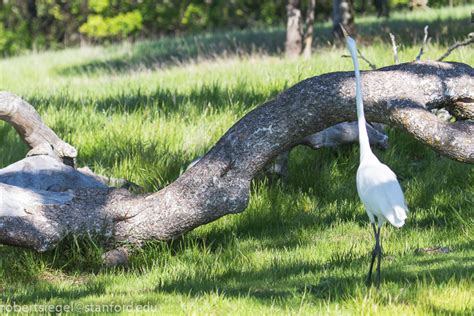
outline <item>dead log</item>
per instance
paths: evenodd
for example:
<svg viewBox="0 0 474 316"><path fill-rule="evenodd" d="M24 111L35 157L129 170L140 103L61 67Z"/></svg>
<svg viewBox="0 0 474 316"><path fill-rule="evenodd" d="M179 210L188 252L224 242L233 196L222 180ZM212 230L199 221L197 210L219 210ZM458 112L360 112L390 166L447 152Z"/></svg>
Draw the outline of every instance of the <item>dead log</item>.
<svg viewBox="0 0 474 316"><path fill-rule="evenodd" d="M138 245L147 240L168 240L225 215L242 212L247 206L251 180L268 162L281 152L290 148L306 137L340 122L355 120L355 86L354 75L352 71L325 74L304 80L247 114L232 127L199 162L166 188L150 195L133 195L126 190L106 188L98 181L97 186L84 185L93 183L76 174L83 185L43 187L30 184L18 185L14 181L0 182L0 243L44 251L52 248L68 234L94 234L108 238L116 245L127 243ZM387 124L405 131L423 143L449 158L468 163L474 163L474 123L470 120L447 122L438 119L430 110L474 101L474 69L465 64L423 61L397 65L362 73L366 116L369 121ZM46 130L38 115L32 113L27 103L18 100L10 94L2 93L0 97L0 117L13 124L31 148L35 148L37 143L53 145L52 166L42 173L63 177L65 172L74 172L53 162L64 153L59 138ZM19 165L20 173L40 176L38 170L26 170ZM32 137L39 131L46 134L47 140ZM8 110L13 101L16 105L15 111ZM19 163L25 165L32 158L27 158ZM23 118L21 113L26 113L28 119Z"/></svg>
<svg viewBox="0 0 474 316"><path fill-rule="evenodd" d="M60 192L77 189L86 188L107 188L106 184L98 179L96 175L86 173L65 164L55 157L46 154L42 155L29 156L22 160L12 164L0 170L0 183L11 185L27 189ZM0 209L0 214L2 214L2 209Z"/></svg>
<svg viewBox="0 0 474 316"><path fill-rule="evenodd" d="M307 136L294 145L304 145L316 150L317 149L335 147L350 144L358 143L358 126L357 122L342 122L311 135ZM286 177L288 174L288 163L290 148L289 150L281 152L274 160L270 162L265 171L266 171L268 175L275 175L281 177ZM382 123L377 129L368 123L367 126L367 130L369 137L370 144L378 147L385 150L388 146L388 137L383 131ZM188 166L186 170L195 165L202 157L202 156L195 158Z"/></svg>

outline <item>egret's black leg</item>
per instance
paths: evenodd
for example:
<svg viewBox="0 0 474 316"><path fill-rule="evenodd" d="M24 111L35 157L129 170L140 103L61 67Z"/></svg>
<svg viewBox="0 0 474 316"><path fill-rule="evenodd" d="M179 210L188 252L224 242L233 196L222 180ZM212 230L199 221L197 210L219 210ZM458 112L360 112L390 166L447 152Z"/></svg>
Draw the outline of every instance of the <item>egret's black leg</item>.
<svg viewBox="0 0 474 316"><path fill-rule="evenodd" d="M374 248L372 252L372 256L368 274L367 276L366 283L369 287L371 284L371 283L373 267L377 254L376 250L377 246L377 239L378 241L377 231L376 227L374 223L372 223L372 227L374 232L375 240L376 238L376 243Z"/></svg>
<svg viewBox="0 0 474 316"><path fill-rule="evenodd" d="M376 287L379 288L381 279L381 270L380 272L381 263L382 251L380 243L380 233L381 227L379 227L377 231L376 245L377 253L378 251L378 256L376 272Z"/></svg>

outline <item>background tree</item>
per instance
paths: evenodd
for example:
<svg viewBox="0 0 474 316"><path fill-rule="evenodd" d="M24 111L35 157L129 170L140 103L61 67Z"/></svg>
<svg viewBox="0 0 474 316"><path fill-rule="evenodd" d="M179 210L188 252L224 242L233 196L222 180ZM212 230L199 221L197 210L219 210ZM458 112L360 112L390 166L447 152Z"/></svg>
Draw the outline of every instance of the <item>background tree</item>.
<svg viewBox="0 0 474 316"><path fill-rule="evenodd" d="M355 19L354 0L333 0L333 33L336 38L343 41L344 37L340 25L342 24L347 31L353 36L357 35L356 34Z"/></svg>
<svg viewBox="0 0 474 316"><path fill-rule="evenodd" d="M34 48L39 49L58 48L76 44L85 41L100 43L140 39L151 39L166 35L177 35L188 34L199 31L212 31L216 29L230 28L237 29L266 26L282 26L290 16L295 23L290 24L296 49L288 54L309 54L311 46L314 19L322 20L334 17L336 34L340 34L338 30L338 23L343 23L354 35L354 0L319 0L317 15L314 11L316 0L263 0L259 1L241 0L112 0L0 0L0 55L13 55L25 50ZM392 4L395 8L418 7L426 7L427 0L393 0ZM467 3L469 0L430 0L430 6L434 7L451 4L456 5ZM378 14L388 16L388 0L370 0L375 3ZM358 4L362 10L374 11L372 7L366 9L366 0L359 0Z"/></svg>
<svg viewBox="0 0 474 316"><path fill-rule="evenodd" d="M389 17L389 4L388 0L374 0L374 4L377 12L377 16L380 17L384 16L385 17Z"/></svg>
<svg viewBox="0 0 474 316"><path fill-rule="evenodd" d="M298 7L299 0L289 0L287 6L287 25L286 38L285 49L287 57L294 57L298 56L301 52L302 45L301 22L301 12Z"/></svg>
<svg viewBox="0 0 474 316"><path fill-rule="evenodd" d="M296 0L289 0L287 6L287 25L285 49L287 57L295 57L302 54L306 57L310 56L312 47L314 24L316 0L310 0L306 2L306 15L303 23L302 8L302 1Z"/></svg>
<svg viewBox="0 0 474 316"><path fill-rule="evenodd" d="M304 37L303 35L304 42L303 55L307 58L309 58L311 54L313 37L314 25L315 14L316 0L309 0L307 10L305 24L305 28Z"/></svg>

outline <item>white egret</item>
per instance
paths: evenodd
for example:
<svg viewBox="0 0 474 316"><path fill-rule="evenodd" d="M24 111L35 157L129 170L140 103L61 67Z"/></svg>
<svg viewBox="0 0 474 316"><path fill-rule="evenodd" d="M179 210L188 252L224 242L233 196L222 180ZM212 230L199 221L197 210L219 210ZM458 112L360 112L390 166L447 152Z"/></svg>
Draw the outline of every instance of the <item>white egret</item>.
<svg viewBox="0 0 474 316"><path fill-rule="evenodd" d="M389 167L379 161L371 150L367 132L363 106L361 82L356 45L355 41L351 37L346 36L347 45L350 51L354 66L356 81L356 101L359 133L360 153L360 164L357 172L356 181L358 194L361 200L364 205L374 231L375 241L375 246L373 251L366 283L371 284L373 266L377 256L376 281L377 288L380 284L380 269L382 250L380 244L380 230L383 224L387 221L396 227L400 227L404 225L408 210L405 201L404 196L395 174Z"/></svg>

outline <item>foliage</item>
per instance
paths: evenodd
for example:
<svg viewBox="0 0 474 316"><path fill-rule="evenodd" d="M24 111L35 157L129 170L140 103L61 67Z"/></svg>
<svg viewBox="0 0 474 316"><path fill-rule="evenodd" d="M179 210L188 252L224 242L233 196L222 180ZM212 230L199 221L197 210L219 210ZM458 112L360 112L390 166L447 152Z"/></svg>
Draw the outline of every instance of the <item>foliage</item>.
<svg viewBox="0 0 474 316"><path fill-rule="evenodd" d="M0 52L5 52L3 53L10 54L16 52L18 49L17 42L17 38L13 32L9 31L6 30L4 26L0 24Z"/></svg>
<svg viewBox="0 0 474 316"><path fill-rule="evenodd" d="M473 291L473 225L474 167L444 158L400 131L390 130L390 149L375 153L396 172L406 193L410 210L409 219L403 229L383 228L382 243L385 251L380 292L365 288L364 279L374 239L355 189L355 177L358 161L358 146L314 151L299 147L290 154L290 177L285 181L255 180L249 206L242 214L227 216L170 243L151 243L134 256L128 268L106 269L100 267L99 260L104 250L91 238L65 240L57 250L43 254L5 246L0 247L0 291L3 304L14 302L18 305L49 304L153 304L160 314L234 314L289 315L341 314L378 315L469 314L474 310ZM288 60L267 54L252 54L252 47L264 43L273 44L285 34L283 29L265 28L259 32L204 33L196 37L210 48L227 39L236 39L238 46L226 45L227 51L205 51L193 37L164 37L157 41L42 52L0 60L0 81L1 88L19 94L35 105L48 124L63 138L79 149L79 164L89 166L97 173L130 179L152 192L175 180L192 160L207 151L228 128L246 113L284 89L307 77L333 71L345 71L353 68L350 59L341 57L347 50L328 46L320 47L310 60ZM412 61L418 52L424 24L429 23L433 39L422 59L434 59L442 54L452 40L451 33L461 37L472 7L395 15L383 25L373 16L358 19L362 39L380 37L369 45L359 45L362 53L380 67L394 63L389 39L383 30L390 29L397 37L401 62ZM27 150L12 128L0 122L0 168L23 158ZM448 59L474 65L474 55L468 46L454 52ZM449 253L424 253L416 250L440 246L449 247ZM331 34L330 24L316 24L322 34ZM177 50L181 59L174 60Z"/></svg>
<svg viewBox="0 0 474 316"><path fill-rule="evenodd" d="M120 13L113 17L107 18L100 15L89 15L87 21L79 29L80 33L86 34L91 38L99 39L104 38L114 38L123 39L132 34L142 29L143 25L142 23L143 19L140 12L137 10L125 13Z"/></svg>
<svg viewBox="0 0 474 316"><path fill-rule="evenodd" d="M180 0L176 1L166 0L48 0L0 0L0 55L11 55L27 49L38 49L76 44L81 41L106 42L122 40L128 38L154 38L168 34L180 34L206 30L210 31L220 28L239 28L284 25L286 17L286 0L263 0L259 1L243 0ZM332 0L317 1L316 20L322 21L331 18ZM447 5L449 1L455 4L462 4L469 0L429 0L435 6ZM390 0L393 7L407 7L408 0ZM357 0L356 7L362 8L363 4L370 0ZM369 6L364 6L366 10L374 10ZM307 1L302 0L304 8Z"/></svg>

